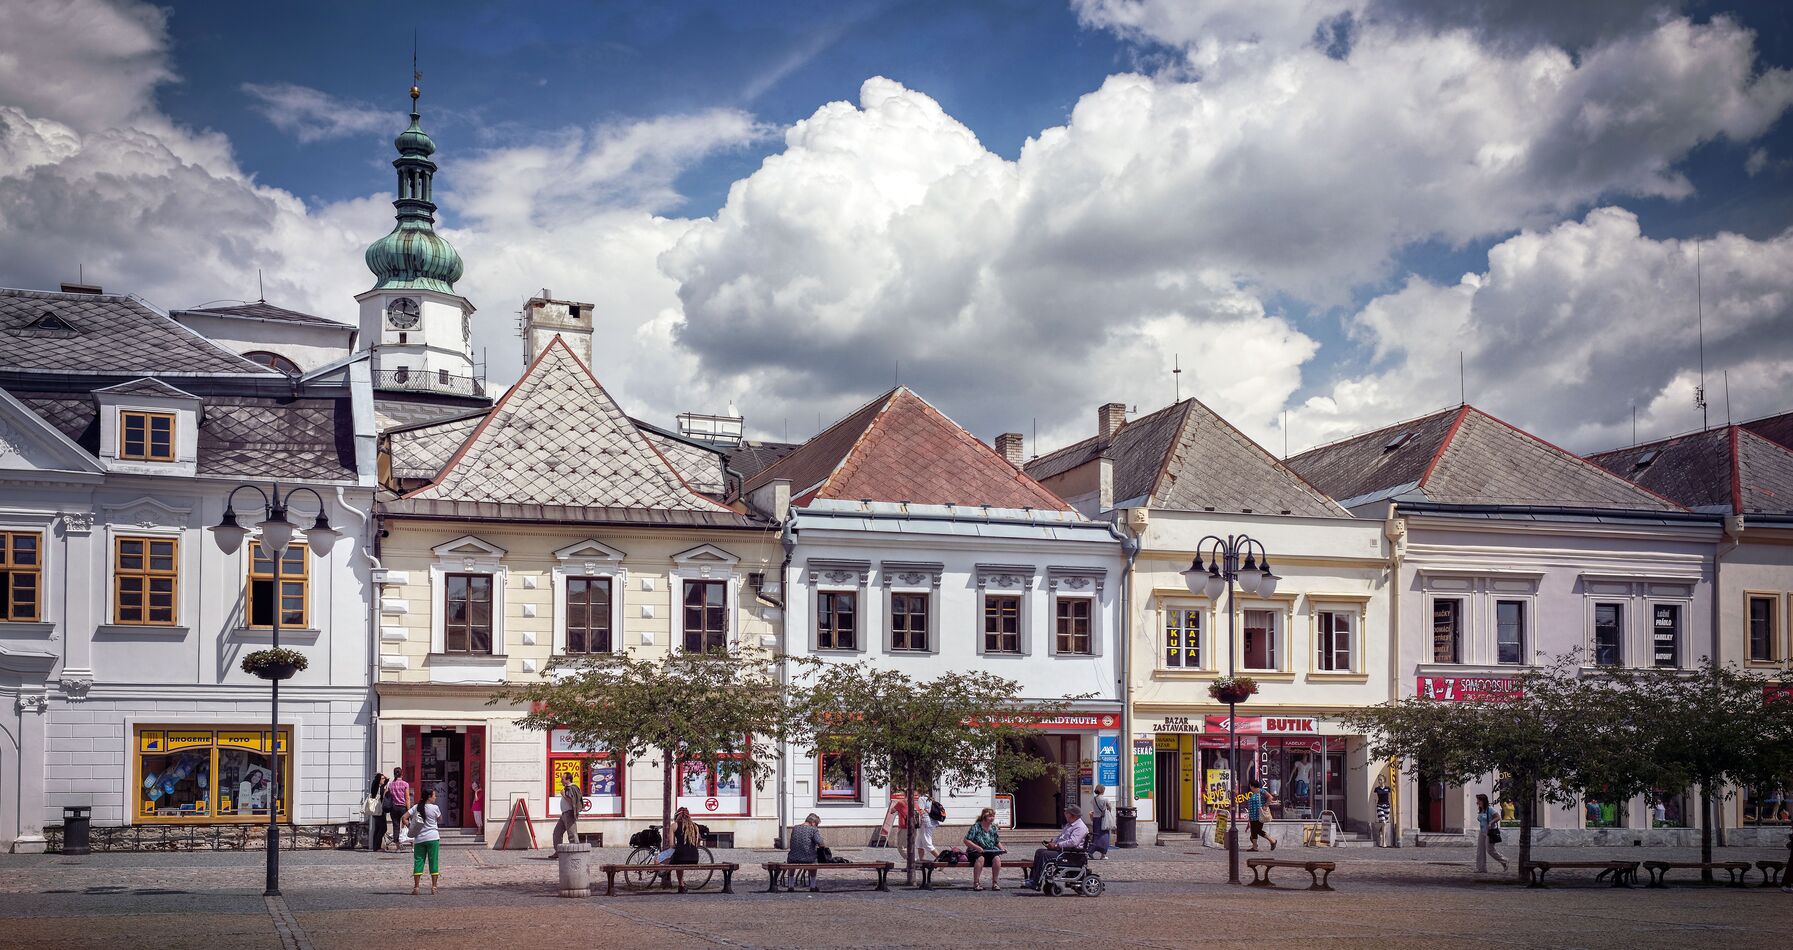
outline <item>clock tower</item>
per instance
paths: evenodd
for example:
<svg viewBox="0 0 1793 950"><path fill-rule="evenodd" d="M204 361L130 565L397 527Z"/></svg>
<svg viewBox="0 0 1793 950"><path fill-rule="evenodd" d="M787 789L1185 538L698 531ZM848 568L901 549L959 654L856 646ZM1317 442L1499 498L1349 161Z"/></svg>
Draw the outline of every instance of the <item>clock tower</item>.
<svg viewBox="0 0 1793 950"><path fill-rule="evenodd" d="M434 143L420 126L418 86L411 88L410 125L394 141L399 156L392 163L397 172L396 223L394 229L368 247L364 258L376 280L373 288L359 295L361 347L370 349L375 391L433 393L468 396L483 396L474 373L471 342L472 303L456 293L454 284L463 274L463 260L450 244L433 230L435 206L433 201Z"/></svg>

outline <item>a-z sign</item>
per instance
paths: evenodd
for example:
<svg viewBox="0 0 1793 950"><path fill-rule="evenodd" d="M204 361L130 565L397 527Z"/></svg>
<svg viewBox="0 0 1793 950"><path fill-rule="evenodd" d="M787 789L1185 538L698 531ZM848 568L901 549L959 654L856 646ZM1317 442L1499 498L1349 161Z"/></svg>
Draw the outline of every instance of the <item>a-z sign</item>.
<svg viewBox="0 0 1793 950"><path fill-rule="evenodd" d="M1508 677L1419 676L1417 684L1418 694L1423 699L1446 702L1495 702L1516 699L1522 695L1522 691L1516 679Z"/></svg>

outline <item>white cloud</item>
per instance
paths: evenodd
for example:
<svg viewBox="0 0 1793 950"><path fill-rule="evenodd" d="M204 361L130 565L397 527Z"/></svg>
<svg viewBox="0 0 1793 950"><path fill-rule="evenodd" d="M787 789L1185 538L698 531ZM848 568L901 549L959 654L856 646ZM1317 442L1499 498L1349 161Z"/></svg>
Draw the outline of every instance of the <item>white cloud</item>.
<svg viewBox="0 0 1793 950"><path fill-rule="evenodd" d="M244 83L240 89L256 101L256 110L282 131L292 134L302 143L366 134L392 132L400 113L377 109L341 98L311 87L282 82L268 83Z"/></svg>

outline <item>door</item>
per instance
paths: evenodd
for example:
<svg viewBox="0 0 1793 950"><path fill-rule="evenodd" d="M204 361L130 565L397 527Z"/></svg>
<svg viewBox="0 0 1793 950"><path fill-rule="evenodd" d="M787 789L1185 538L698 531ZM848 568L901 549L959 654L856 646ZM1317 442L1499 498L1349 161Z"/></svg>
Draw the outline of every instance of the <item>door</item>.
<svg viewBox="0 0 1793 950"><path fill-rule="evenodd" d="M1430 833L1443 833L1445 826L1445 786L1443 782L1435 780L1423 770L1418 777L1417 783L1420 831Z"/></svg>
<svg viewBox="0 0 1793 950"><path fill-rule="evenodd" d="M446 828L460 827L464 823L466 744L464 735L452 729L433 729L422 733L419 752L418 790L430 789L436 793L435 801L441 813L439 825Z"/></svg>
<svg viewBox="0 0 1793 950"><path fill-rule="evenodd" d="M1347 790L1344 751L1328 751L1325 755L1325 760L1321 787L1319 791L1322 810L1332 811L1342 827L1347 826Z"/></svg>
<svg viewBox="0 0 1793 950"><path fill-rule="evenodd" d="M1156 775L1155 792L1160 830L1172 831L1178 829L1178 816L1182 814L1180 795L1181 780L1180 755L1179 751L1159 750L1156 754Z"/></svg>

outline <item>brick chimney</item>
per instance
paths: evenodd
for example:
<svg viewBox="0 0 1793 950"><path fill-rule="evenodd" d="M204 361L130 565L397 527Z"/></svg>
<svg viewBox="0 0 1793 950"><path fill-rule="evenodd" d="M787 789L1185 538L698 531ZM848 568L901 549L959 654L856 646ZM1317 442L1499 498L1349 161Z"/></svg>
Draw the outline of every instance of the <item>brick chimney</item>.
<svg viewBox="0 0 1793 950"><path fill-rule="evenodd" d="M1126 420L1126 407L1124 403L1115 402L1102 405L1098 411L1098 434L1103 438L1110 438L1122 427Z"/></svg>
<svg viewBox="0 0 1793 950"><path fill-rule="evenodd" d="M1008 432L997 435L993 443L995 448L1010 464L1018 469L1022 467L1024 456L1024 437L1022 433Z"/></svg>

